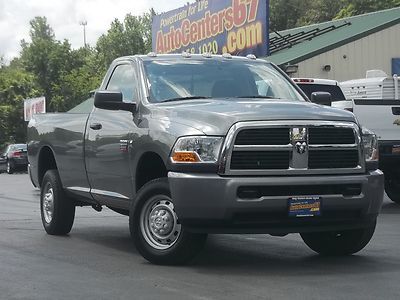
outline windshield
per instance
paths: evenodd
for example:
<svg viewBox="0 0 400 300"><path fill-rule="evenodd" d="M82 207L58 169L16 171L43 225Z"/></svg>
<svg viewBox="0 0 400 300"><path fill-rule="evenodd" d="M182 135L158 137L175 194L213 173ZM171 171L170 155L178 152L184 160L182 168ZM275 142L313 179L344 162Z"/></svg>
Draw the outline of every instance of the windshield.
<svg viewBox="0 0 400 300"><path fill-rule="evenodd" d="M187 100L199 98L224 98L228 99L237 98L262 98L281 99L297 101L305 101L302 97L286 78L269 63L258 61L246 61L233 59L229 60L203 59L200 60L190 59L175 60L166 60L144 61L144 65L148 80L149 88L150 102L161 102L179 100Z"/></svg>
<svg viewBox="0 0 400 300"><path fill-rule="evenodd" d="M304 92L308 97L310 100L311 98L311 94L314 92L328 92L330 93L332 97L332 101L337 101L346 100L344 95L340 87L336 85L313 84L304 84L298 83L298 85Z"/></svg>

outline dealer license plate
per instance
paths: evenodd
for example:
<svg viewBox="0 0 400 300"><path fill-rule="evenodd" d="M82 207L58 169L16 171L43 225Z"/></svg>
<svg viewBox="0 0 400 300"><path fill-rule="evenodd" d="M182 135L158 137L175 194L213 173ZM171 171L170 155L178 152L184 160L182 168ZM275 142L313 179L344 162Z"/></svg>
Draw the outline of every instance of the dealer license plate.
<svg viewBox="0 0 400 300"><path fill-rule="evenodd" d="M309 217L320 216L321 214L321 198L318 196L300 196L296 197L293 197L289 198L288 212L290 217Z"/></svg>

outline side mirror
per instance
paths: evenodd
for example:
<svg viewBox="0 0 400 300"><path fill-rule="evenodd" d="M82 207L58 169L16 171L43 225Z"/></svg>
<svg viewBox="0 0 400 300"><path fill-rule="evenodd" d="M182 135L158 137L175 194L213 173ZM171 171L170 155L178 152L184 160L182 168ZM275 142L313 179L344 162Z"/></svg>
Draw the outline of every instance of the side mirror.
<svg viewBox="0 0 400 300"><path fill-rule="evenodd" d="M129 103L123 102L123 96L121 92L113 91L96 91L94 97L94 106L97 108L109 110L122 110L134 112L136 105L133 103Z"/></svg>
<svg viewBox="0 0 400 300"><path fill-rule="evenodd" d="M322 105L331 106L332 102L332 98L330 93L328 92L313 92L311 95L311 102Z"/></svg>

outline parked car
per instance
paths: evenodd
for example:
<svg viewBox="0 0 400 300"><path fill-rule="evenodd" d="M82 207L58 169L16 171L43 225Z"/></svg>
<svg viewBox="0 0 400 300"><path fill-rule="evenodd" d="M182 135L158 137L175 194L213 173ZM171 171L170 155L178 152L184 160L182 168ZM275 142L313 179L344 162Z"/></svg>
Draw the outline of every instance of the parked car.
<svg viewBox="0 0 400 300"><path fill-rule="evenodd" d="M32 181L41 188L40 202L42 221L45 231L52 235L68 234L73 226L76 206L90 205L98 211L103 205L129 217L131 235L139 252L149 261L160 264L177 264L186 262L202 249L208 233L267 233L277 236L298 232L310 248L323 255L350 255L366 247L373 234L383 199L383 173L377 169L376 137L368 132L363 132L355 116L350 112L310 103L298 87L274 64L251 57L196 55L152 55L122 57L112 63L92 103L90 98L84 105L67 113L35 115L28 125L28 151Z"/></svg>
<svg viewBox="0 0 400 300"><path fill-rule="evenodd" d="M27 170L28 163L27 152L27 144L12 144L8 146L0 156L0 173L5 171L10 174L17 170Z"/></svg>

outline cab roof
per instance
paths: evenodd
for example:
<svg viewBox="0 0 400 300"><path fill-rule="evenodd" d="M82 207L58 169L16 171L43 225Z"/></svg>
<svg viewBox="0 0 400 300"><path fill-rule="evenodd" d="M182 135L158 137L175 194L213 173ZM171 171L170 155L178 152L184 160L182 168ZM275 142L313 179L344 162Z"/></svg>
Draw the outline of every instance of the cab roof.
<svg viewBox="0 0 400 300"><path fill-rule="evenodd" d="M235 56L228 54L219 55L209 54L191 54L187 53L177 54L160 54L150 53L146 55L140 55L126 56L115 59L115 61L130 59L138 58L144 61L164 60L169 59L186 59L207 60L211 59L220 60L238 60L247 61L251 60L252 61L259 60L265 62L265 59L259 59L252 55L245 56Z"/></svg>

